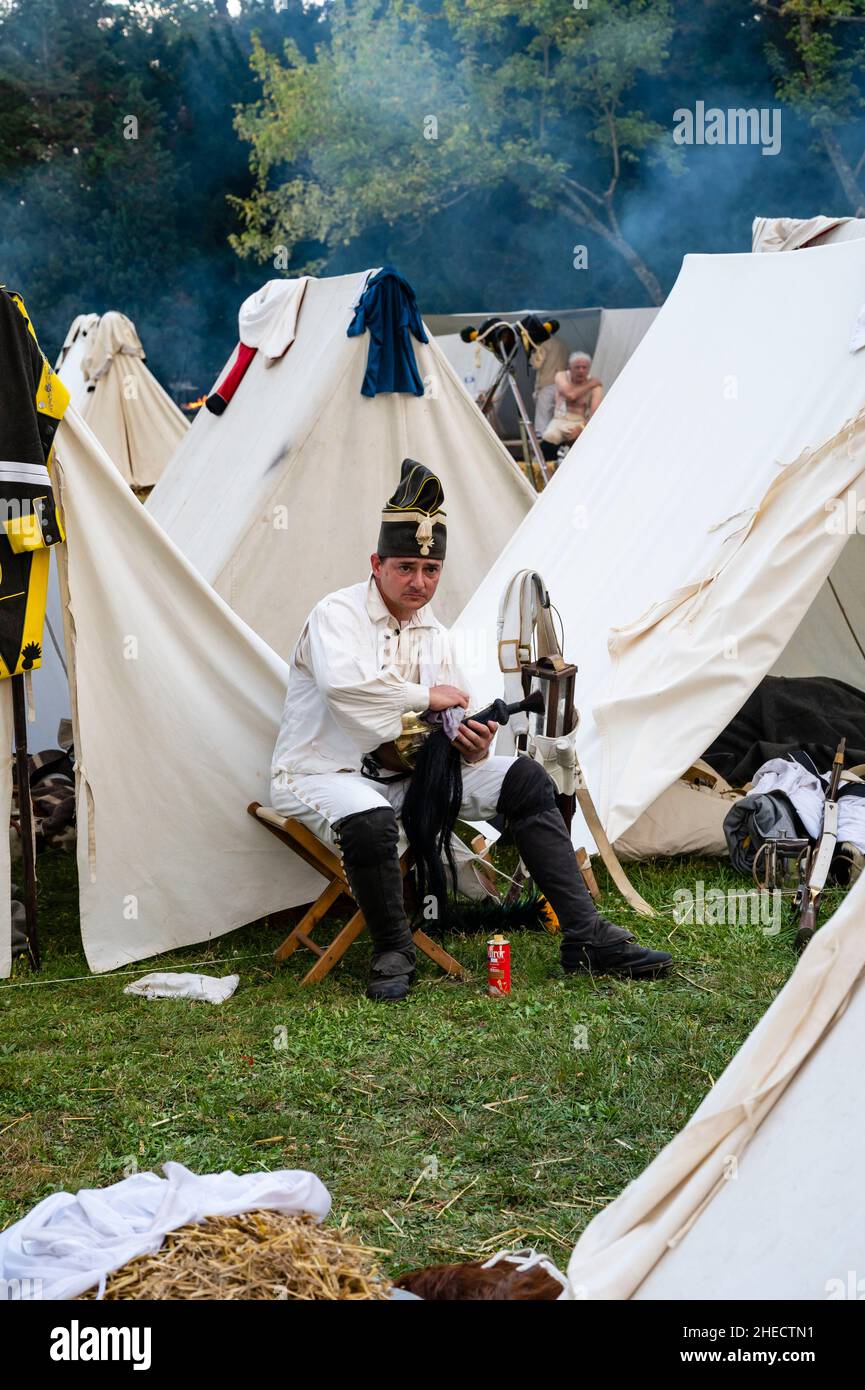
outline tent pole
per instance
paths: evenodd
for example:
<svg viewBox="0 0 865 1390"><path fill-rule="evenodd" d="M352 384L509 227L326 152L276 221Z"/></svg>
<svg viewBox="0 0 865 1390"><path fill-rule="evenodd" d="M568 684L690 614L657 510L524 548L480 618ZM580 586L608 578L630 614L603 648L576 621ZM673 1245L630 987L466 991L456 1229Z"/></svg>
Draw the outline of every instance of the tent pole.
<svg viewBox="0 0 865 1390"><path fill-rule="evenodd" d="M514 363L519 351L516 343L506 357L499 359L502 365L494 381L479 405L482 414L488 417L495 395L505 376L514 396L521 422L525 429L533 459L539 470L544 486L549 482L549 475L544 457L532 422L527 411L514 375Z"/></svg>
<svg viewBox="0 0 865 1390"><path fill-rule="evenodd" d="M516 346L505 360L499 359L502 364L494 380L481 401L478 402L479 408L487 419L496 393L505 376L516 353Z"/></svg>
<svg viewBox="0 0 865 1390"><path fill-rule="evenodd" d="M549 482L549 475L544 457L532 422L528 414L516 381L512 371L508 371L508 381L515 399L520 416L528 437L534 460L540 472L544 485Z"/></svg>
<svg viewBox="0 0 865 1390"><path fill-rule="evenodd" d="M33 816L30 789L27 744L25 692L23 674L11 678L17 782L19 821L23 863L27 942L32 968L39 971L41 963L37 931L36 872Z"/></svg>

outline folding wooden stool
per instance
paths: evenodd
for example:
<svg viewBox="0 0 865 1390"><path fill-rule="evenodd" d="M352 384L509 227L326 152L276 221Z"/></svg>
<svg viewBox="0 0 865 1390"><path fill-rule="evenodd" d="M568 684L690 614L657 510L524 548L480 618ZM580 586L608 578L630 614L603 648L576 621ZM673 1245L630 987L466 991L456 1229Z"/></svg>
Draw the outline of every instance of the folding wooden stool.
<svg viewBox="0 0 865 1390"><path fill-rule="evenodd" d="M328 881L325 888L274 954L276 960L283 961L302 945L319 958L300 983L306 985L321 982L367 925L359 908L326 948L312 941L311 933L342 895L355 902L339 857L306 827L296 819L284 817L273 809L254 802L247 807L249 813ZM419 928L412 933L415 946L451 976L464 979L464 971L457 961ZM412 863L408 849L399 860L404 879Z"/></svg>

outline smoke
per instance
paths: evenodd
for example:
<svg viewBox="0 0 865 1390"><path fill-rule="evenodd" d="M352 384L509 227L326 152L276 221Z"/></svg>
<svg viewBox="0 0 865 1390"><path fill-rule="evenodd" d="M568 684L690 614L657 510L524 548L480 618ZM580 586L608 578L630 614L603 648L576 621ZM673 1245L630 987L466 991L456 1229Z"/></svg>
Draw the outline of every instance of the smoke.
<svg viewBox="0 0 865 1390"><path fill-rule="evenodd" d="M679 2L669 57L660 74L637 81L632 102L660 125L663 134L638 165L623 163L615 208L623 235L668 293L687 252L750 251L751 220L758 214L808 216L820 211L849 214L834 174L811 129L794 111L776 100L765 54L765 27L747 0L710 0L699 7ZM420 236L414 221L369 231L331 259L329 270L342 271L390 260L412 281L425 313L513 308L529 305L541 307L638 306L652 302L646 289L608 239L586 227L561 205L538 209L532 190L516 173L512 184L505 182L492 191L473 195L425 222ZM781 111L781 150L768 159L756 145L676 146L673 141L674 111L701 102L706 106ZM352 88L348 96L361 124L369 118L369 95ZM431 68L427 82L414 66L411 79L416 88L434 90L437 75ZM576 137L572 129L557 130L563 155ZM619 22L630 39L632 22L626 13Z"/></svg>
<svg viewBox="0 0 865 1390"><path fill-rule="evenodd" d="M285 271L239 260L226 242L238 222L225 197L250 191L249 149L232 128L235 108L261 96L247 64L254 27L274 53L290 35L309 56L326 34L327 8L295 0L289 5L245 2L236 20L200 4L180 7L177 23L157 20L110 44L95 28L101 0L28 0L28 5L0 23L2 40L16 36L9 56L0 59L0 135L0 278L25 294L44 348L53 359L75 314L117 308L135 320L153 371L181 401L208 390L236 342L237 307L264 280ZM750 144L679 147L681 172L669 169L674 111L702 103L719 108L778 107L764 53L765 30L744 0L689 5L680 0L672 50L661 74L638 84L634 99L665 131L640 164L624 167L617 205L622 233L668 291L687 252L748 251L753 215L849 214L831 166L804 120L782 105L782 150L770 159ZM516 179L464 198L436 216L371 228L329 257L326 273L340 274L391 261L414 284L424 313L534 307L636 306L650 302L646 290L617 252L560 206L538 208L533 188ZM9 129L10 88L33 80L39 133L54 122L50 149L25 149L33 134ZM39 53L52 3L63 18L53 42L67 46L88 80L57 70L56 52L40 71ZM100 85L93 77L113 62L116 72L90 122L64 140L63 84L68 81L70 123ZM119 131L130 100L128 71L139 73L142 134L137 144L120 140ZM345 94L361 123L382 119L380 93L358 86ZM412 68L412 84L424 92L423 64ZM556 135L563 148L580 133L563 130ZM389 69L391 54L381 51L382 70Z"/></svg>
<svg viewBox="0 0 865 1390"><path fill-rule="evenodd" d="M3 110L10 88L28 116L0 151L0 279L23 292L44 350L54 361L71 320L79 313L119 309L135 321L152 370L177 400L185 401L209 389L236 342L238 305L276 270L240 261L227 244L236 223L226 195L247 193L249 185L248 150L233 130L234 103L254 100L259 92L248 65L252 27L262 28L269 46L277 48L289 33L311 50L311 35L320 31L320 13L294 1L290 9L257 0L235 21L202 5L185 5L179 28L170 20L131 27L125 36L98 26L108 7L100 0L30 0L0 26L0 136L9 133ZM130 115L138 122L133 139L124 138Z"/></svg>

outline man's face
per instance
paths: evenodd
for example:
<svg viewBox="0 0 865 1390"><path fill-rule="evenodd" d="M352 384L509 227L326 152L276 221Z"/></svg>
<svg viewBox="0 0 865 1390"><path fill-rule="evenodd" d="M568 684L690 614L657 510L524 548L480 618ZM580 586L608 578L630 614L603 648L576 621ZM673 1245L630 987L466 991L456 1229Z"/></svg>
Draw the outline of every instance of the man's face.
<svg viewBox="0 0 865 1390"><path fill-rule="evenodd" d="M570 364L569 369L570 376L572 383L576 385L585 382L588 376L590 364L584 359L577 359Z"/></svg>
<svg viewBox="0 0 865 1390"><path fill-rule="evenodd" d="M443 568L442 561L429 559L390 557L383 560L375 554L371 558L372 570L385 599L391 606L413 612L430 602L435 593Z"/></svg>

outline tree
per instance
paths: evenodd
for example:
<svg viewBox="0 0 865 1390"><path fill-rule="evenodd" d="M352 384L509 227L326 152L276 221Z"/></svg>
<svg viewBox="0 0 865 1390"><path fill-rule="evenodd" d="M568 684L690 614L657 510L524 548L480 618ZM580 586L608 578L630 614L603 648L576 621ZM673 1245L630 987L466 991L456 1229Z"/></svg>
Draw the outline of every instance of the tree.
<svg viewBox="0 0 865 1390"><path fill-rule="evenodd" d="M865 55L865 0L759 0L761 7L777 21L781 42L769 44L769 58L776 76L776 94L804 116L817 133L841 185L853 216L865 216L865 191L862 180L865 153L860 122L865 104L861 77Z"/></svg>
<svg viewBox="0 0 865 1390"><path fill-rule="evenodd" d="M167 384L176 383L210 383L230 348L238 304L255 286L255 280L226 244L233 222L225 190L240 192L249 184L246 151L233 130L233 102L254 97L256 89L248 62L253 25L275 44L290 33L311 52L310 35L320 30L317 13L306 14L301 0L277 6L273 0L245 0L239 16L220 14L208 0L0 0L0 260L3 280L25 292L46 352L55 354L73 316L85 310L121 309L136 321L153 367Z"/></svg>
<svg viewBox="0 0 865 1390"><path fill-rule="evenodd" d="M662 70L672 26L668 0L592 0L588 8L566 10L560 0L441 0L436 7L397 0L337 0L328 8L329 36L309 59L290 42L278 56L256 42L252 60L262 97L239 111L236 129L251 146L252 193L233 201L243 225L231 240L239 254L268 260L281 245L289 255L307 246L307 268L319 269L336 249L377 223L403 223L419 232L432 216L476 194L512 190L543 210L566 210L575 227L598 235L631 269L654 304L664 297L656 275L622 230L622 208L647 158L676 159L666 129L647 116L633 100L638 83Z"/></svg>
<svg viewBox="0 0 865 1390"><path fill-rule="evenodd" d="M6 274L26 291L46 346L58 342L72 316L80 311L82 286L95 307L122 305L131 313L152 300L163 270L179 252L174 228L165 210L176 198L176 181L160 108L145 92L141 78L130 70L128 42L112 30L117 13L105 0L28 0L28 6L14 9L2 23L3 41L0 91L16 94L14 139L5 145L2 251Z"/></svg>

